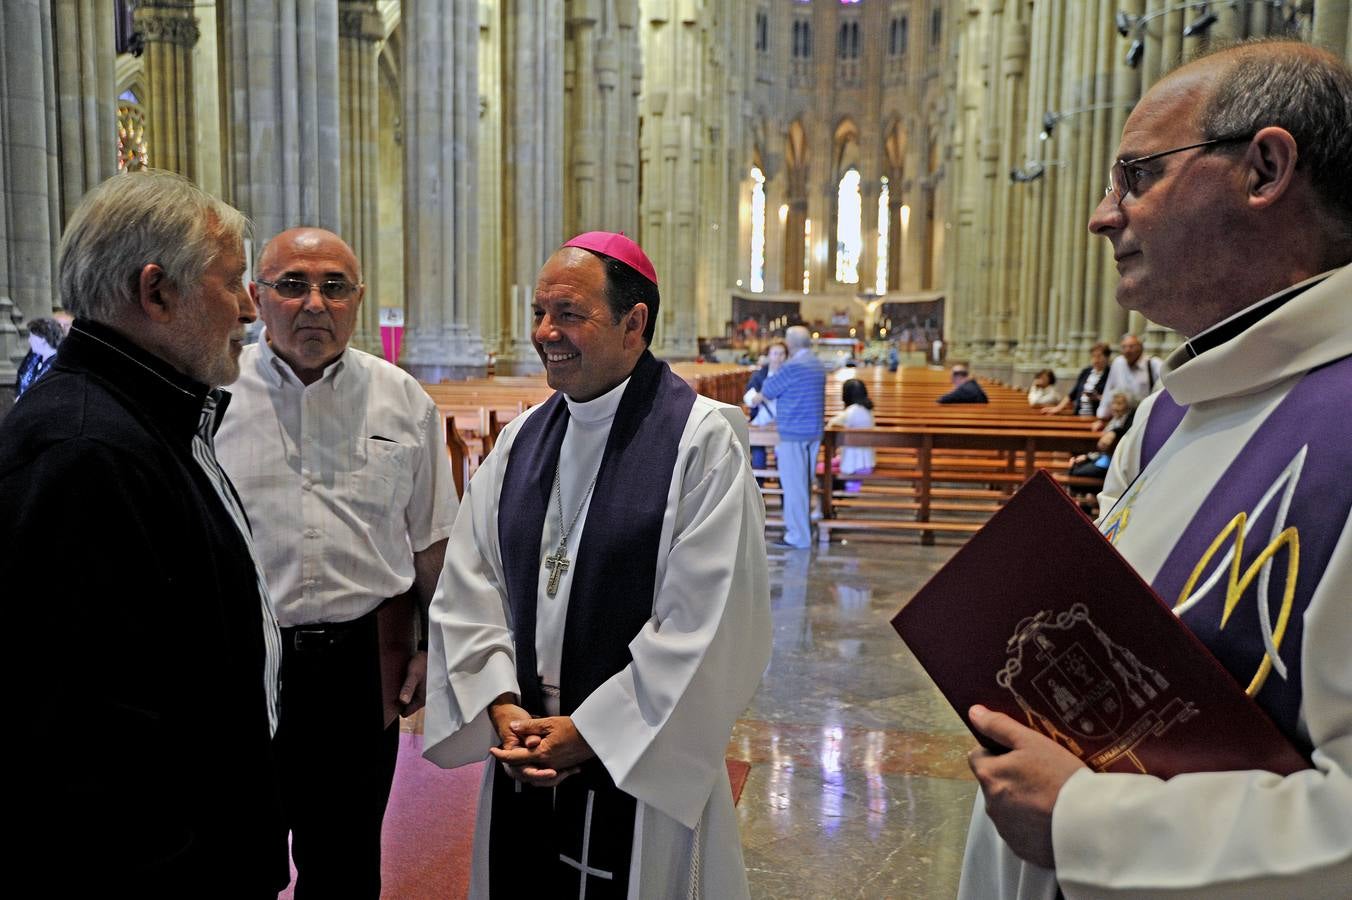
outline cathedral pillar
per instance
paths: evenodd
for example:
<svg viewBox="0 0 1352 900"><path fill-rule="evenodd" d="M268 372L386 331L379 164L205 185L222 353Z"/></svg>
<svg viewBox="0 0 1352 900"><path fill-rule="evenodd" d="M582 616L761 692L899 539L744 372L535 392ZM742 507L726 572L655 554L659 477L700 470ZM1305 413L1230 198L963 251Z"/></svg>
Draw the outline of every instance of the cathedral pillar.
<svg viewBox="0 0 1352 900"><path fill-rule="evenodd" d="M1352 11L1344 0L1315 0L1313 26L1312 43L1326 48L1347 58L1352 55Z"/></svg>
<svg viewBox="0 0 1352 900"><path fill-rule="evenodd" d="M53 304L54 262L59 220L54 122L55 89L48 3L36 1L0 4L0 75L6 87L0 94L0 367L0 412L9 409L17 366L28 350L26 339L18 330L28 319L49 313Z"/></svg>
<svg viewBox="0 0 1352 900"><path fill-rule="evenodd" d="M57 302L55 279L56 253L63 224L87 191L116 172L116 113L113 18L97 0L17 0L0 4L0 74L6 89L0 93L0 409L7 408L17 364L27 352L26 336L17 329L30 318L50 314Z"/></svg>
<svg viewBox="0 0 1352 900"><path fill-rule="evenodd" d="M229 201L253 220L259 246L284 229L304 224L339 232L343 229L340 211L340 158L338 42L338 0L222 0L224 16L223 49L228 61L229 126L227 190Z"/></svg>
<svg viewBox="0 0 1352 900"><path fill-rule="evenodd" d="M638 32L639 12L637 0L569 0L566 7L565 83L565 158L567 177L565 184L565 230L569 235L594 230L621 231L631 235L638 234L638 99L642 76Z"/></svg>
<svg viewBox="0 0 1352 900"><path fill-rule="evenodd" d="M192 0L144 0L134 11L134 22L145 43L143 62L147 95L144 99L149 141L149 161L151 166L176 172L195 180L197 173L193 51L200 34Z"/></svg>
<svg viewBox="0 0 1352 900"><path fill-rule="evenodd" d="M570 235L564 235L564 85L562 5L555 0L509 0L502 5L501 82L502 184L502 303L506 310L501 318L497 363L499 372L540 371L540 362L530 340L532 326L531 307L537 274L545 262Z"/></svg>
<svg viewBox="0 0 1352 900"><path fill-rule="evenodd" d="M341 154L340 234L352 248L361 264L366 291L353 341L358 348L380 354L379 309L386 300L393 306L395 298L384 297L380 289L377 239L380 195L378 181L379 143L379 94L378 71L379 43L383 36L383 24L375 0L342 0L339 11L338 89Z"/></svg>
<svg viewBox="0 0 1352 900"><path fill-rule="evenodd" d="M1045 162L1039 160L1041 151L1031 125L1046 108L1046 92L1048 69L1054 63L1047 48L1048 9L1044 6L1030 11L1026 113L1018 127L1019 139L1014 145L1011 163L1014 168L1026 169L1031 161L1043 165L1043 177L1036 181L1015 184L1013 190L1020 196L1021 208L1019 225L1020 238L1016 251L1013 283L1019 299L1017 313L1020 338L1015 361L1023 367L1043 361L1050 363L1047 292L1039 283L1042 267L1034 262L1046 258L1042 255L1045 246L1042 225L1045 220L1046 172Z"/></svg>
<svg viewBox="0 0 1352 900"><path fill-rule="evenodd" d="M696 5L688 0L670 0L649 5L644 36L644 60L653 89L644 93L641 156L644 189L640 243L656 266L663 300L654 341L655 349L668 356L689 358L696 356L696 232L700 195L700 163L705 149L699 114L700 82L703 74L700 27Z"/></svg>
<svg viewBox="0 0 1352 900"><path fill-rule="evenodd" d="M477 186L478 70L478 4L473 0L406 0L402 9L403 57L401 68L403 91L405 282L407 303L404 366L424 382L484 374L487 360L479 327Z"/></svg>

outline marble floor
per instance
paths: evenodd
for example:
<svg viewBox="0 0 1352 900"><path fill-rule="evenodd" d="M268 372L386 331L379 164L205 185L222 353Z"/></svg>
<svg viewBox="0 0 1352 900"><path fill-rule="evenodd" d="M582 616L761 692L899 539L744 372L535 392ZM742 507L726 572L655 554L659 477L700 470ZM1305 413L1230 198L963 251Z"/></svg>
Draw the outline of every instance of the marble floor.
<svg viewBox="0 0 1352 900"><path fill-rule="evenodd" d="M753 763L739 807L744 852L753 898L942 898L954 896L975 786L966 764L966 753L975 742L890 626L890 618L959 545L923 547L918 544L847 541L807 550L770 550L774 651L760 689L734 731L728 755Z"/></svg>

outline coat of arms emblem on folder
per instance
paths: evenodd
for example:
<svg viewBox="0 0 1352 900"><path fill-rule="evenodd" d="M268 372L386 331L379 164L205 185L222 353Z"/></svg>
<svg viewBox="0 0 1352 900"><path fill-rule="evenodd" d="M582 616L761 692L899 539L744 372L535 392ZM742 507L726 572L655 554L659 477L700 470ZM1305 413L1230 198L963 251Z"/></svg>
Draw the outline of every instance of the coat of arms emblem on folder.
<svg viewBox="0 0 1352 900"><path fill-rule="evenodd" d="M995 675L997 684L1012 694L1030 725L1057 741L1098 771L1105 771L1122 762L1128 771L1146 771L1133 752L1139 745L1168 731L1173 725L1188 721L1200 712L1194 703L1174 695L1167 680L1160 672L1142 663L1132 651L1114 640L1090 618L1087 606L1078 602L1062 613L1046 610L1021 620L1006 645L1007 657L1004 667Z"/></svg>

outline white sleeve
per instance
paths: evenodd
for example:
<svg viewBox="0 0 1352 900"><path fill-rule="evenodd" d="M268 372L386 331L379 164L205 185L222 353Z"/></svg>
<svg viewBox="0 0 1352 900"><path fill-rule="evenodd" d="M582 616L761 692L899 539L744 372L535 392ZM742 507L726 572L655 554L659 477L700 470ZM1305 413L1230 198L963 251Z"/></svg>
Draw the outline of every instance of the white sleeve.
<svg viewBox="0 0 1352 900"><path fill-rule="evenodd" d="M1261 771L1190 773L1165 781L1145 775L1078 773L1063 787L1054 810L1053 838L1058 878L1067 898L1110 897L1226 898L1277 897L1347 897L1352 894L1352 658L1352 619L1347 606L1352 594L1352 524L1348 522L1306 613L1302 654L1302 718L1314 747L1314 768L1284 777Z"/></svg>
<svg viewBox="0 0 1352 900"><path fill-rule="evenodd" d="M496 507L510 439L499 442L501 451L489 455L470 481L449 539L443 569L431 606L424 756L446 769L483 759L499 741L486 712L488 704L502 693L519 693L515 669L514 646L508 624L505 587L496 532Z"/></svg>
<svg viewBox="0 0 1352 900"><path fill-rule="evenodd" d="M629 645L632 662L593 692L574 712L573 721L622 790L693 829L724 770L724 755L733 724L753 695L770 655L770 618L763 504L742 443L719 412L706 414L689 446L684 444L669 498L669 551L659 563L653 616Z"/></svg>

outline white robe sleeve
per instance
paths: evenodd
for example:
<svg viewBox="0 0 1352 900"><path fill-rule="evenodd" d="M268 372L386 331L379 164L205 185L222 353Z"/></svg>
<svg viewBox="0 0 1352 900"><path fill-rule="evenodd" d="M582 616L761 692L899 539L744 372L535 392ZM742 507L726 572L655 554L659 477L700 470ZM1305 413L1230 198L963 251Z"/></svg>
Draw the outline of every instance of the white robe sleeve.
<svg viewBox="0 0 1352 900"><path fill-rule="evenodd" d="M770 656L769 596L762 501L748 462L745 446L722 409L709 409L700 415L698 406L683 438L677 470L673 478L663 536L668 555L658 561L654 615L629 645L632 662L591 694L574 713L573 720L620 789L693 829L724 769L724 755L733 723L751 698Z"/></svg>
<svg viewBox="0 0 1352 900"><path fill-rule="evenodd" d="M506 595L498 545L496 508L508 449L524 415L509 425L499 443L500 452L490 454L475 474L467 488L447 546L444 567L431 605L424 757L447 769L481 760L500 742L486 712L488 704L502 693L519 693L512 640L505 603Z"/></svg>
<svg viewBox="0 0 1352 900"><path fill-rule="evenodd" d="M1352 652L1352 522L1348 522L1307 611L1302 650L1302 718L1314 747L1314 769L1283 777L1258 771L1183 774L1168 781L1142 775L1078 773L1062 789L1054 811L1053 836L1058 878L1067 898L1112 897L1303 898L1352 896Z"/></svg>

